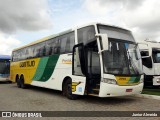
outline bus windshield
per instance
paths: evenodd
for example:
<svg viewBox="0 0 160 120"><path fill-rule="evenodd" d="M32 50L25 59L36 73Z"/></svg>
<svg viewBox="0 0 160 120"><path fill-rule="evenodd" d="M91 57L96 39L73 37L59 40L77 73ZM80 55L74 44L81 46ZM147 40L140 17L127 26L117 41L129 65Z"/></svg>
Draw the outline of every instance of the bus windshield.
<svg viewBox="0 0 160 120"><path fill-rule="evenodd" d="M153 62L156 63L160 63L160 49L153 48L152 51Z"/></svg>
<svg viewBox="0 0 160 120"><path fill-rule="evenodd" d="M104 65L104 71L105 73L127 75L138 75L143 73L141 68L142 68L141 64L140 55L138 55L137 48L135 44L131 43L124 42L120 42L116 40L114 41L112 38L112 42L110 38L109 47L109 51L104 51L103 55Z"/></svg>
<svg viewBox="0 0 160 120"><path fill-rule="evenodd" d="M99 32L103 34L106 33L107 33L109 42L109 50L102 53L104 66L104 72L108 74L123 75L138 75L143 74L142 69L142 63L139 51L138 50L137 46L135 43L135 41L130 31L119 29L113 27L103 26L99 26Z"/></svg>
<svg viewBox="0 0 160 120"><path fill-rule="evenodd" d="M10 68L10 61L9 60L1 59L0 60L0 74L9 74Z"/></svg>

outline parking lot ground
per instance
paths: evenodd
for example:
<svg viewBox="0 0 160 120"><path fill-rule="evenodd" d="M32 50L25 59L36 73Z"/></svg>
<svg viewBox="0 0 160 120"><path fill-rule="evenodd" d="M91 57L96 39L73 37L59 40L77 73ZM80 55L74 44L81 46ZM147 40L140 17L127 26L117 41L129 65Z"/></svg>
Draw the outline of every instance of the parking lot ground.
<svg viewBox="0 0 160 120"><path fill-rule="evenodd" d="M64 97L60 91L31 86L27 89L22 89L17 87L16 84L0 83L0 100L1 98L0 105L0 110L3 111L125 111L124 115L126 111L160 111L160 100L148 99L137 97L130 96L126 97L120 97L102 98L87 96L85 96L77 100L70 100ZM159 120L159 118L149 118L155 120ZM122 119L117 117L117 119L121 120ZM90 119L89 116L88 119ZM142 119L144 118L139 118Z"/></svg>

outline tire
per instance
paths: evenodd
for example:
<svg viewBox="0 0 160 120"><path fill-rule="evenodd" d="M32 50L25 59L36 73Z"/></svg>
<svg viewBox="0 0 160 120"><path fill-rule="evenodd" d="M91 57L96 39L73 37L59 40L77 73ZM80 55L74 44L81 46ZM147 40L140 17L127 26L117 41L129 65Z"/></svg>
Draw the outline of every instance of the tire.
<svg viewBox="0 0 160 120"><path fill-rule="evenodd" d="M67 97L68 99L73 100L77 99L78 97L78 95L76 95L72 94L72 83L71 79L67 79L69 80L66 80L63 86L63 95Z"/></svg>
<svg viewBox="0 0 160 120"><path fill-rule="evenodd" d="M20 78L20 82L21 88L25 89L26 88L26 84L24 82L24 77L22 75Z"/></svg>
<svg viewBox="0 0 160 120"><path fill-rule="evenodd" d="M21 85L20 80L21 79L17 78L17 87L20 88L21 88Z"/></svg>

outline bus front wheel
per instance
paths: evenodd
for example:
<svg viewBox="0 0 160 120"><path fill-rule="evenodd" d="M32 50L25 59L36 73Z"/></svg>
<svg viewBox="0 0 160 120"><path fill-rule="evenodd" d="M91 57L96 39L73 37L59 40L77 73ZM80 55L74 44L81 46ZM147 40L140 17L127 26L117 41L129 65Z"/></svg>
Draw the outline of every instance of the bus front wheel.
<svg viewBox="0 0 160 120"><path fill-rule="evenodd" d="M72 93L72 83L71 79L67 79L69 80L65 81L63 88L63 95L64 95L69 99L74 100L78 98L78 96L73 94Z"/></svg>

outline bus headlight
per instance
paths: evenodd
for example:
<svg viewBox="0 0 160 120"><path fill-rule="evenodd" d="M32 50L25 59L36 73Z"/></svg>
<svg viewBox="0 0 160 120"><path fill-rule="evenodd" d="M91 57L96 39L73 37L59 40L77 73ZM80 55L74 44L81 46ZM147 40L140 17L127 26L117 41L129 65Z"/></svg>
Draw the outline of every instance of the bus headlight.
<svg viewBox="0 0 160 120"><path fill-rule="evenodd" d="M159 83L160 83L160 78L157 78L156 82Z"/></svg>
<svg viewBox="0 0 160 120"><path fill-rule="evenodd" d="M111 84L115 84L116 86L117 83L115 79L102 78L102 80L101 81L105 83Z"/></svg>

